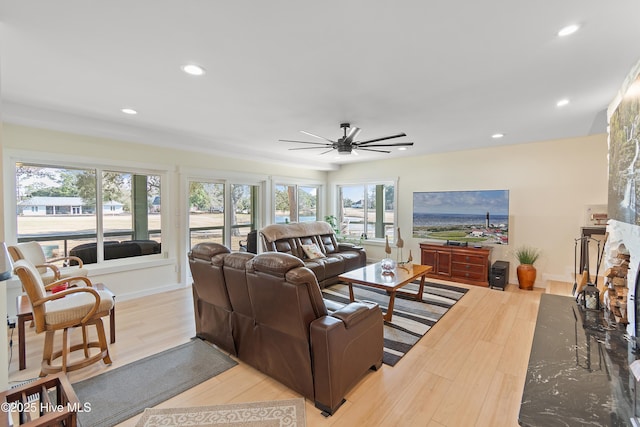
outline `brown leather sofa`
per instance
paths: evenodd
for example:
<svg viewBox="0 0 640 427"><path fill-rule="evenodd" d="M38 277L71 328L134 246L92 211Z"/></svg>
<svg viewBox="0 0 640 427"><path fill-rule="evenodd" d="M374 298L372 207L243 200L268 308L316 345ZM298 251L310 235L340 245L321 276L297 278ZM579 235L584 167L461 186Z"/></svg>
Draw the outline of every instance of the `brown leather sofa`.
<svg viewBox="0 0 640 427"><path fill-rule="evenodd" d="M337 283L340 274L362 267L366 266L366 253L363 248L347 243L337 243L334 231L329 223L322 221L282 224L272 224L261 229L259 233L263 251L288 253L295 256L303 261L305 266L314 272L321 288ZM323 256L312 260L303 249L303 245L316 244Z"/></svg>
<svg viewBox="0 0 640 427"><path fill-rule="evenodd" d="M381 311L377 304L362 302L351 303L331 313L327 308L314 273L305 267L301 260L289 254L270 252L257 255L245 252L230 253L227 248L215 243L200 243L188 254L194 281L193 288L196 328L198 336L210 341L247 363L315 402L316 407L332 415L344 401L344 396L371 368L377 369L381 366L383 349L383 323Z"/></svg>

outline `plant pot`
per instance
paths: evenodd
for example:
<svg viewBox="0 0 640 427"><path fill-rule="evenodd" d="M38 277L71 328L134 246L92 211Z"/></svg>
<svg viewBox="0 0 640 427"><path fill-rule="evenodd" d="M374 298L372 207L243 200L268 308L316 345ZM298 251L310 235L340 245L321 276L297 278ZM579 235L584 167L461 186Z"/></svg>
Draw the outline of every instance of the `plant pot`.
<svg viewBox="0 0 640 427"><path fill-rule="evenodd" d="M517 268L517 275L520 289L528 290L532 290L536 277L537 271L533 265L529 264L520 264Z"/></svg>

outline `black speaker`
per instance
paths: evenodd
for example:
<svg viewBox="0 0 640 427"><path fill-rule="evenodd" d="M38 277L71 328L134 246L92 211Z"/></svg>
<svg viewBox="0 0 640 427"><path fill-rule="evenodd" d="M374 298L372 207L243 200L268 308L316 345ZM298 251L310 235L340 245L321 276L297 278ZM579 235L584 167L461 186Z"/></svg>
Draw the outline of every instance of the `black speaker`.
<svg viewBox="0 0 640 427"><path fill-rule="evenodd" d="M504 291L505 287L508 282L509 274L509 262L503 261L495 261L491 268L490 277L490 285L492 289L500 289Z"/></svg>

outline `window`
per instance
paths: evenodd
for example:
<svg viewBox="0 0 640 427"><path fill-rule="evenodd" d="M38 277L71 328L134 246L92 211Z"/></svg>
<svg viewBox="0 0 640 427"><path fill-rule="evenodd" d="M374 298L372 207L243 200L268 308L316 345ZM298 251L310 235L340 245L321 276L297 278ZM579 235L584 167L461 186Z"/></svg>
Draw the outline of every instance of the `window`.
<svg viewBox="0 0 640 427"><path fill-rule="evenodd" d="M102 181L103 231L106 240L113 241L121 241L129 239L136 240L152 240L160 241L161 216L160 206L153 206L153 200L159 200L160 194L160 177L156 175L135 174L127 172L115 171L101 171Z"/></svg>
<svg viewBox="0 0 640 427"><path fill-rule="evenodd" d="M161 235L161 206L152 207L152 202L160 197L161 175L118 171L108 171L95 168L78 168L48 165L29 164L18 162L16 168L17 241L39 241L49 256L75 255L81 257L86 264L112 259L160 253ZM120 246L97 250L98 243L120 241ZM98 194L103 196L98 204Z"/></svg>
<svg viewBox="0 0 640 427"><path fill-rule="evenodd" d="M232 250L239 250L241 241L246 242L248 233L255 228L256 221L258 186L242 184L230 184L232 209L230 211L231 215L230 246Z"/></svg>
<svg viewBox="0 0 640 427"><path fill-rule="evenodd" d="M386 235L393 241L395 226L395 184L386 182L384 183L376 183L352 185L338 185L338 205L341 209L338 217L340 232L343 237L358 239L384 239Z"/></svg>
<svg viewBox="0 0 640 427"><path fill-rule="evenodd" d="M224 183L192 181L189 184L189 222L190 240L189 247L193 247L197 243L208 241L224 244L224 227L225 223L224 214Z"/></svg>
<svg viewBox="0 0 640 427"><path fill-rule="evenodd" d="M276 184L274 194L275 216L275 223L317 221L318 191L319 187L310 185L298 185Z"/></svg>
<svg viewBox="0 0 640 427"><path fill-rule="evenodd" d="M242 243L246 242L248 233L256 228L257 197L259 185L236 184L221 182L189 181L189 248L198 243L208 241L222 244L234 250L239 250Z"/></svg>

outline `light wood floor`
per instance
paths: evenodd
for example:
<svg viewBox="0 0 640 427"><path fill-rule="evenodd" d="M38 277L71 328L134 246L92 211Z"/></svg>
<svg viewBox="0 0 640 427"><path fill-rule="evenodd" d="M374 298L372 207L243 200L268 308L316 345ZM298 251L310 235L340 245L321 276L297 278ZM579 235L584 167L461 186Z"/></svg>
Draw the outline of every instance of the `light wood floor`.
<svg viewBox="0 0 640 427"><path fill-rule="evenodd" d="M516 285L508 285L505 292L468 285L469 291L414 347L395 367L383 366L378 372L370 372L346 397L347 401L332 417L324 418L310 400L306 402L307 426L349 426L360 425L409 426L516 426L540 297L542 290L520 291ZM194 334L191 291L187 288L134 300L117 302L117 342L109 346L114 365L107 367L100 363L69 374L72 383L123 365L188 341ZM245 364L241 364L159 405L166 408L287 399L301 396ZM14 346L9 371L11 384L38 376L44 337L29 330L27 334L27 369L19 372L17 356L17 333L13 335ZM552 283L548 291L561 294L570 294L570 284ZM119 426L134 426L139 416L124 422Z"/></svg>

